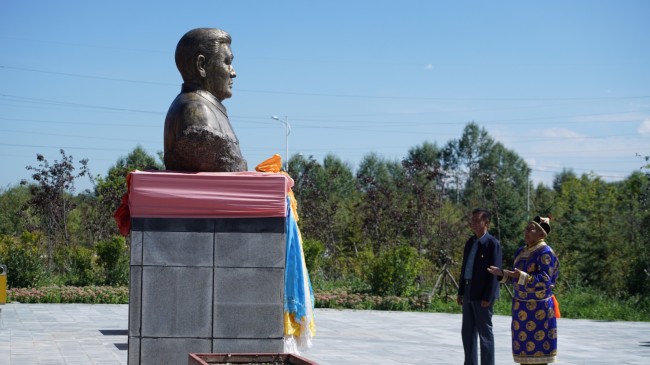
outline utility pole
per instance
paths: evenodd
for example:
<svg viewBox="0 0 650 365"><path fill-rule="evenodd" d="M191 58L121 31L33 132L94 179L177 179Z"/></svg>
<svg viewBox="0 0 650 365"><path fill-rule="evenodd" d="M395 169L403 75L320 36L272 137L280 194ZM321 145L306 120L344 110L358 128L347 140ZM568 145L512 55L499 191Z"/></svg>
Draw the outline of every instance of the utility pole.
<svg viewBox="0 0 650 365"><path fill-rule="evenodd" d="M288 116L285 116L284 120L283 120L276 116L272 116L271 118L278 121L284 125L285 129L285 157L284 168L286 172L288 169L289 156L288 147L288 137L291 131L291 129L290 125L288 121Z"/></svg>

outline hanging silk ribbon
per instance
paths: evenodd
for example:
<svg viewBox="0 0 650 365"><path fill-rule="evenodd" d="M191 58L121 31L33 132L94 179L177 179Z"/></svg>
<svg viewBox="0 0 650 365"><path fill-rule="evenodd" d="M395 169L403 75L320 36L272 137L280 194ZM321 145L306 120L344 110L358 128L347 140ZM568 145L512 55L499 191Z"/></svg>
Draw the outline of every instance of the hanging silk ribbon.
<svg viewBox="0 0 650 365"><path fill-rule="evenodd" d="M289 185L287 193L286 237L286 255L284 301L284 352L297 354L311 347L311 342L316 330L314 318L314 297L306 265L300 232L298 227L297 202ZM281 170L281 157L277 154L258 165L255 171L287 174Z"/></svg>

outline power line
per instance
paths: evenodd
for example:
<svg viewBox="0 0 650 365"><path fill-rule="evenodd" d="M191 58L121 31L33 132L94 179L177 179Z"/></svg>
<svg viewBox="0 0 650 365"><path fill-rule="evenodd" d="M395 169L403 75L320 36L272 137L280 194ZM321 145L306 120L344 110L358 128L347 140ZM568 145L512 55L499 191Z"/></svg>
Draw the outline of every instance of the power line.
<svg viewBox="0 0 650 365"><path fill-rule="evenodd" d="M86 122L54 121L50 120L31 119L15 118L10 118L0 117L0 120L14 121L25 122L42 123L51 124L66 124L73 125L96 126L119 126L128 127L151 128L161 128L161 124L151 125L147 125L131 124L108 122L104 123L100 122L94 122L92 123Z"/></svg>
<svg viewBox="0 0 650 365"><path fill-rule="evenodd" d="M366 120L337 120L303 117L296 120L295 124L298 125L306 122L327 123L331 125L327 126L304 126L304 128L333 129L346 129L355 130L354 127L350 127L330 126L335 123L358 124L365 124L373 126L420 126L443 125L453 125L466 124L466 121L447 122L431 121L388 121ZM68 102L49 99L35 98L4 94L0 94L0 97L11 98L15 99L14 101L38 104L64 106L71 106L89 109L139 113L157 115L164 115L164 112L137 109L125 108ZM515 124L525 121L545 120L562 119L561 124L583 124L588 122L576 121L568 121L565 119L584 118L602 116L628 115L631 113L650 112L650 109L639 109L639 110L619 112L608 112L587 114L571 115L561 115L541 117L519 118L498 120L476 121L480 124L493 124L500 125ZM239 119L267 119L262 117L230 115L230 119L234 120ZM402 129L398 131L392 130L381 130L382 132L397 133L402 133L407 132ZM638 120L623 120L615 123L638 123ZM589 123L614 123L611 121L589 121ZM267 125L269 123L250 121L252 123ZM368 129L358 129L356 130L368 131Z"/></svg>
<svg viewBox="0 0 650 365"><path fill-rule="evenodd" d="M49 40L38 38L40 39L34 39L21 37L1 36L0 37L1 38L18 40L22 42L24 41L41 43L62 45L69 46L85 48L107 49L110 50L120 50L136 52L155 53L163 53L167 54L170 52L166 52L157 50L149 50L142 48L134 48L116 47L112 47L100 44L85 44L56 41Z"/></svg>
<svg viewBox="0 0 650 365"><path fill-rule="evenodd" d="M1 97L11 98L16 99L12 101L31 103L37 103L49 105L66 106L70 106L94 109L102 110L121 111L140 113L153 114L164 114L161 112L136 109L123 108L85 104L71 102L59 101L48 99L37 98L27 97L5 94L0 94L0 98Z"/></svg>
<svg viewBox="0 0 650 365"><path fill-rule="evenodd" d="M56 146L38 145L16 144L4 143L0 143L0 145L4 146L17 147L43 148L69 149L78 150L85 150L108 151L118 151L122 152L125 149L112 148L90 147L63 146Z"/></svg>
<svg viewBox="0 0 650 365"><path fill-rule="evenodd" d="M237 89L241 92L246 92L270 94L290 95L303 96L333 97L340 98L355 98L378 99L414 100L445 101L555 101L568 100L579 101L577 100L588 101L617 100L644 99L650 98L650 96L636 96L614 97L568 97L558 98L547 97L525 98L508 97L476 98L450 97L435 97L413 96L388 96L372 95L350 94L335 94L315 93L265 90Z"/></svg>
<svg viewBox="0 0 650 365"><path fill-rule="evenodd" d="M32 72L64 76L80 78L93 79L100 80L121 82L141 84L146 84L168 86L178 86L178 83L170 83L150 81L139 80L125 79L119 78L90 75L70 73L64 72L48 71L28 68L20 67L6 66L0 65L0 69L3 68L14 70Z"/></svg>
<svg viewBox="0 0 650 365"><path fill-rule="evenodd" d="M160 141L146 140L136 139L114 138L108 138L104 136L96 136L78 135L64 134L52 133L48 133L30 130L31 131L23 131L7 129L0 129L0 132L20 133L24 134L37 135L54 136L72 138L95 139L110 141L138 142L151 143L157 143Z"/></svg>
<svg viewBox="0 0 650 365"><path fill-rule="evenodd" d="M564 101L591 101L614 100L624 100L645 99L650 98L650 95L635 96L605 97L533 97L526 98L520 97L485 97L479 98L457 97L437 97L415 96L375 95L351 94L323 93L303 92L270 90L241 89L236 89L240 92L245 92L267 94L325 97L348 98L383 99L408 100L450 101ZM148 84L171 86L176 86L179 84L164 83L140 80L125 79L72 73L42 70L29 68L0 65L0 68L24 71L59 75L61 76L87 78L121 82Z"/></svg>

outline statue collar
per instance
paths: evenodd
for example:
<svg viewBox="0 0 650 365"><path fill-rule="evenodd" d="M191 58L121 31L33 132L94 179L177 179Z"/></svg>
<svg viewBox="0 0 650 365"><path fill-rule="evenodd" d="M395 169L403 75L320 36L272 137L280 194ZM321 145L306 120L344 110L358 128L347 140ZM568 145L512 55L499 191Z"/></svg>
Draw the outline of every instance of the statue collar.
<svg viewBox="0 0 650 365"><path fill-rule="evenodd" d="M194 84L183 83L181 93L194 93L198 95L207 101L215 106L219 111L223 113L223 115L227 117L227 111L224 105L213 95L209 92L205 90Z"/></svg>

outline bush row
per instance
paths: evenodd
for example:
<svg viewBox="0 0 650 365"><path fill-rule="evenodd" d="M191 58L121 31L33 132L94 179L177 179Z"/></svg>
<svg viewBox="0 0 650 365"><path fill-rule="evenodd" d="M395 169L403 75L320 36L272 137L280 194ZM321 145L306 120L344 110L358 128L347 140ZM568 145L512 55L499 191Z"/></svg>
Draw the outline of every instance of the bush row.
<svg viewBox="0 0 650 365"><path fill-rule="evenodd" d="M92 286L83 287L67 286L47 286L39 288L16 288L7 290L7 301L25 303L80 303L103 304L128 304L128 287ZM411 310L427 310L431 304L426 297L413 297L409 298L393 296L376 296L364 294L350 293L344 290L336 290L328 292L315 292L315 307L321 308L392 310L406 311Z"/></svg>
<svg viewBox="0 0 650 365"><path fill-rule="evenodd" d="M34 303L78 303L101 304L128 304L128 287L92 286L83 287L65 286L49 286L40 288L16 288L7 290L7 302Z"/></svg>
<svg viewBox="0 0 650 365"><path fill-rule="evenodd" d="M320 308L357 309L376 310L385 310L404 311L427 310L431 304L429 298L425 296L402 297L394 296L381 296L358 293L350 293L345 290L334 290L332 291L315 293L315 307Z"/></svg>
<svg viewBox="0 0 650 365"><path fill-rule="evenodd" d="M20 237L5 235L0 235L0 264L7 265L7 283L9 288L33 288L51 285L72 286L82 287L94 285L121 286L128 284L129 274L129 252L125 237L115 236L110 239L100 241L90 247L79 245L70 246L59 245L54 248L50 255L48 251L45 237L39 233L24 232Z"/></svg>

